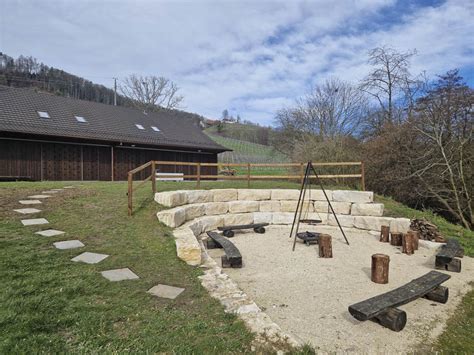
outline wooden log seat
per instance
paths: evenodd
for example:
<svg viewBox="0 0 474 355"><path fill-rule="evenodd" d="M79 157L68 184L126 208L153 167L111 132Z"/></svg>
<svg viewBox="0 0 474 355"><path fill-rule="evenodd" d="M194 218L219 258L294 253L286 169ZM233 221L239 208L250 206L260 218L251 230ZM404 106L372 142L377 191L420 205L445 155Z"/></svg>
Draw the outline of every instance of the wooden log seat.
<svg viewBox="0 0 474 355"><path fill-rule="evenodd" d="M229 268L227 267L236 268L242 268L242 257L240 252L236 246L228 239L221 235L215 232L206 232L213 242L215 247L224 249L225 255L221 257L222 265L223 268ZM207 242L208 249L212 243Z"/></svg>
<svg viewBox="0 0 474 355"><path fill-rule="evenodd" d="M219 227L218 228L219 231L223 231L223 235L226 237L231 238L234 236L234 230L252 229L255 231L254 232L262 234L265 233L265 227L269 225L269 223L253 223L255 224L237 225L231 225L227 226Z"/></svg>
<svg viewBox="0 0 474 355"><path fill-rule="evenodd" d="M449 239L446 244L441 247L435 258L435 268L455 272L461 272L461 260L456 258L462 258L464 255L464 249L460 245L458 240L454 239Z"/></svg>
<svg viewBox="0 0 474 355"><path fill-rule="evenodd" d="M382 325L394 331L400 331L404 328L407 318L406 313L396 307L406 304L421 297L424 297L435 302L446 303L448 298L449 293L447 288L440 285L451 277L438 271L431 271L426 274L400 287L393 290L358 303L351 305L348 309L352 316L358 320L363 321L371 319L377 321Z"/></svg>

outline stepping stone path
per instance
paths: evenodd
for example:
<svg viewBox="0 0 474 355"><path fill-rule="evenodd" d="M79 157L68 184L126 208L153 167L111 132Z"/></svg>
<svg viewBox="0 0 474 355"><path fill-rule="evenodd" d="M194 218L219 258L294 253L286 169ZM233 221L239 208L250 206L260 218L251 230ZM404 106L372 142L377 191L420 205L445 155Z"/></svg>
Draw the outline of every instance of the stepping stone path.
<svg viewBox="0 0 474 355"><path fill-rule="evenodd" d="M170 286L162 284L158 284L158 285L153 287L149 290L147 292L155 296L163 298L174 299L182 293L185 289L172 286Z"/></svg>
<svg viewBox="0 0 474 355"><path fill-rule="evenodd" d="M57 249L61 249L62 250L78 248L86 246L80 241L78 240L69 240L67 241L62 241L53 243L53 244Z"/></svg>
<svg viewBox="0 0 474 355"><path fill-rule="evenodd" d="M139 277L129 269L127 268L123 268L121 269L117 269L109 270L101 272L102 276L109 280L110 281L118 281L135 279L139 279Z"/></svg>
<svg viewBox="0 0 474 355"><path fill-rule="evenodd" d="M37 225L48 224L49 222L44 218L38 218L36 219L27 219L21 220L22 224L25 226Z"/></svg>
<svg viewBox="0 0 474 355"><path fill-rule="evenodd" d="M19 203L25 205L41 204L42 202L38 200L20 200Z"/></svg>
<svg viewBox="0 0 474 355"><path fill-rule="evenodd" d="M38 195L27 196L29 197L27 198L36 199L43 199L48 198L53 196L48 195L40 194Z"/></svg>
<svg viewBox="0 0 474 355"><path fill-rule="evenodd" d="M65 232L57 230L52 229L48 229L48 230L41 231L34 233L37 234L38 234L42 236L49 237L60 235L64 234Z"/></svg>
<svg viewBox="0 0 474 355"><path fill-rule="evenodd" d="M71 259L71 261L78 262L83 262L89 264L95 264L100 262L109 256L110 255L96 253L86 252L83 253Z"/></svg>
<svg viewBox="0 0 474 355"><path fill-rule="evenodd" d="M16 209L13 211L23 214L29 214L41 212L41 210L34 208L25 208L21 209Z"/></svg>

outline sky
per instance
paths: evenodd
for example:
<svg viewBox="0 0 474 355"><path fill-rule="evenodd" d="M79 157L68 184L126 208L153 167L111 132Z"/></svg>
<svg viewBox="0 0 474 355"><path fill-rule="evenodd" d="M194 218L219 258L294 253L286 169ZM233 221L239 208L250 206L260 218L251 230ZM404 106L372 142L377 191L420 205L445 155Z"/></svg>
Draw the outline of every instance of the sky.
<svg viewBox="0 0 474 355"><path fill-rule="evenodd" d="M425 71L430 77L458 67L469 84L474 85L474 0L427 1L389 0L239 1L235 0L207 1L146 1L22 0L0 0L0 51L11 56L30 55L42 62L109 87L113 86L113 76L121 79L131 74L164 76L176 82L185 98L183 108L210 118L220 118L224 109L245 119L264 125L270 125L277 110L291 105L315 85L333 76L356 84L371 70L367 63L369 49L381 46L388 46L402 52L416 49L417 54L412 60L410 71L415 74Z"/></svg>

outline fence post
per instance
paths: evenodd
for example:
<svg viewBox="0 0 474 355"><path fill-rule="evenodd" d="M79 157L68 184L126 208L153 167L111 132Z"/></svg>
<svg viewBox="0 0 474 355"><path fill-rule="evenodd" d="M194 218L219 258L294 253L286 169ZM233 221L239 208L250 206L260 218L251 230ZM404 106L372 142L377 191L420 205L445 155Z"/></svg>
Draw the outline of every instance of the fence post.
<svg viewBox="0 0 474 355"><path fill-rule="evenodd" d="M133 195L133 175L130 173L128 173L128 194L127 192L128 198L128 216L132 216L133 206L133 198L132 193Z"/></svg>
<svg viewBox="0 0 474 355"><path fill-rule="evenodd" d="M361 165L361 187L364 192L366 190L365 185L365 164L362 160Z"/></svg>
<svg viewBox="0 0 474 355"><path fill-rule="evenodd" d="M250 187L250 163L248 163L247 166L247 179L248 187Z"/></svg>
<svg viewBox="0 0 474 355"><path fill-rule="evenodd" d="M300 163L300 181L301 179L300 183L303 184L304 178L304 164L302 163Z"/></svg>
<svg viewBox="0 0 474 355"><path fill-rule="evenodd" d="M155 161L152 161L151 167L151 171L152 191L154 195L156 192L156 168Z"/></svg>
<svg viewBox="0 0 474 355"><path fill-rule="evenodd" d="M197 167L197 188L200 188L201 170L201 164L202 163L198 162Z"/></svg>

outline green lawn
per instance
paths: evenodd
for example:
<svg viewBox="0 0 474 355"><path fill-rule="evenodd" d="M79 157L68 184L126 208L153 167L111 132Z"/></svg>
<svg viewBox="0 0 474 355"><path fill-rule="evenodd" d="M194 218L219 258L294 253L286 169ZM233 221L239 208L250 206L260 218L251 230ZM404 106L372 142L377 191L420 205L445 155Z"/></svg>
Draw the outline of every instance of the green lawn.
<svg viewBox="0 0 474 355"><path fill-rule="evenodd" d="M134 196L135 212L133 217L127 217L126 183L83 183L80 187L62 192L44 202L39 208L44 211L34 217L46 217L50 222L49 227L66 231L67 235L49 238L33 234L42 226L23 227L20 222L23 216L13 212L12 208L22 208L16 201L29 195L51 188L62 187L70 183L46 183L0 183L0 262L2 287L0 293L0 353L128 352L221 353L250 352L253 336L235 316L224 313L223 307L202 288L197 277L202 270L187 265L176 257L174 242L170 235L170 230L157 222L155 214L160 208L152 200L149 186L139 189ZM474 290L465 298L462 306L448 329L433 346L440 351L472 352ZM459 236L466 247L466 254L473 255L472 234L426 212L413 211L385 197L376 197L386 204L389 215L410 217L421 215L433 218L443 232ZM65 239L79 239L87 245L83 250L109 254L109 258L96 265L74 263L69 260L83 251L78 250L60 251L52 247L52 242ZM174 301L155 298L144 292L159 282L186 288L185 292ZM139 280L112 283L101 277L100 270L128 267L140 276ZM296 188L296 183L263 181L250 184L255 188ZM246 187L246 181L236 182L202 182L202 188ZM159 190L194 189L195 183L158 183ZM311 352L306 346L301 352Z"/></svg>

